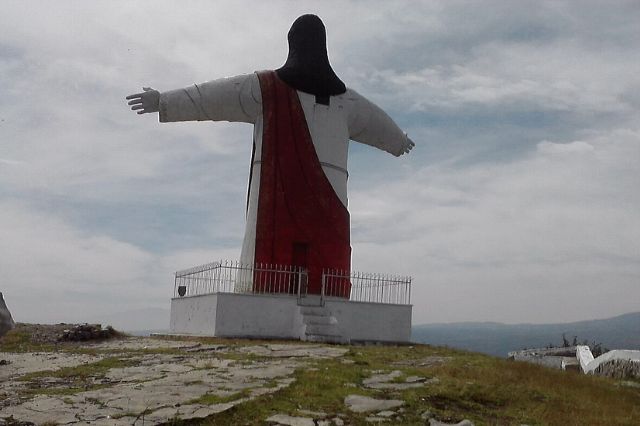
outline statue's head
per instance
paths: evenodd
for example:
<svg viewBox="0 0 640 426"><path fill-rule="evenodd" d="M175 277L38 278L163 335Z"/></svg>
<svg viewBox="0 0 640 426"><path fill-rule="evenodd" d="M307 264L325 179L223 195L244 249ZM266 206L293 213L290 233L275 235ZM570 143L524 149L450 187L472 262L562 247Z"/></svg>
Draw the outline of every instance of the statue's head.
<svg viewBox="0 0 640 426"><path fill-rule="evenodd" d="M326 57L326 32L324 24L318 16L310 14L306 14L301 16L294 21L288 33L289 52L293 50L302 54L306 52L323 53Z"/></svg>
<svg viewBox="0 0 640 426"><path fill-rule="evenodd" d="M286 63L277 72L279 77L290 86L301 91L323 97L340 94L346 91L345 85L336 75L330 65L327 52L325 27L321 19L317 15L307 14L301 16L294 21L288 33L289 52Z"/></svg>

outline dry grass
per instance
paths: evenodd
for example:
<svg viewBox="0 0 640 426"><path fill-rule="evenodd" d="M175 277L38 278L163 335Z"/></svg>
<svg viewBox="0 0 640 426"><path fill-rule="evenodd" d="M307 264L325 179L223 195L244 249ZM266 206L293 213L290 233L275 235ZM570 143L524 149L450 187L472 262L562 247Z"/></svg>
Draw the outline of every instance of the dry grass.
<svg viewBox="0 0 640 426"><path fill-rule="evenodd" d="M318 361L314 369L301 370L296 373L296 382L289 387L273 394L262 397L210 418L201 424L210 425L263 425L263 419L277 413L299 415L298 408L324 412L329 416L341 414L348 424L368 424L365 420L366 415L348 412L343 403L344 397L354 393L383 399L398 398L406 401L401 418L392 419L392 424L424 424L425 420L420 416L427 411L440 421L455 422L470 418L476 425L521 425L640 425L640 389L619 387L619 381L548 369L540 366L509 361L478 354L419 345L414 347L353 347L346 357L356 363L344 364L339 360ZM439 383L418 388L398 391L362 389L362 380L370 376L372 370L401 370L403 374L439 378ZM419 366L421 359L434 356L452 357L447 363L429 366ZM406 364L409 360L416 360L415 365L399 365L394 363Z"/></svg>

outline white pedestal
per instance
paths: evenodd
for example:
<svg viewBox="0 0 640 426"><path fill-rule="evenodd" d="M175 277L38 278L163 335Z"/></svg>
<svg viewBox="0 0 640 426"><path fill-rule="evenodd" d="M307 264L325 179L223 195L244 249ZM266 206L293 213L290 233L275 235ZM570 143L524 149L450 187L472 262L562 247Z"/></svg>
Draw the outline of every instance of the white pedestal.
<svg viewBox="0 0 640 426"><path fill-rule="evenodd" d="M409 342L411 333L411 321L412 305L354 302L337 298L326 298L323 307L314 307L315 303L311 296L299 302L296 296L290 295L227 293L215 293L204 295L173 298L171 304L171 318L170 327L171 333L207 336L230 337L296 339L305 340L344 342L370 341L375 342Z"/></svg>

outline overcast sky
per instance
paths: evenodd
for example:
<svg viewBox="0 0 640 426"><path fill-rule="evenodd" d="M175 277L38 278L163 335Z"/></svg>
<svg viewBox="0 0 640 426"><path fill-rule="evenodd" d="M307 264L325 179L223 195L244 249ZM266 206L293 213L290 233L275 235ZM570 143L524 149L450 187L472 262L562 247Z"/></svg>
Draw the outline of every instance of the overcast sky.
<svg viewBox="0 0 640 426"><path fill-rule="evenodd" d="M413 323L464 321L551 322L608 317L640 309L640 3L604 1L352 2L165 2L3 1L0 31L0 287L16 320L35 322L84 321L115 312L169 306L175 270L219 259L238 259L241 244L252 132L251 125L207 122L159 124L156 115L139 116L128 110L124 97L148 85L163 91L221 77L280 67L287 55L286 33L294 19L302 13L318 13L327 27L330 59L337 74L349 85L385 109L417 144L409 156L398 157L352 142L349 155L353 264L355 269L413 275Z"/></svg>

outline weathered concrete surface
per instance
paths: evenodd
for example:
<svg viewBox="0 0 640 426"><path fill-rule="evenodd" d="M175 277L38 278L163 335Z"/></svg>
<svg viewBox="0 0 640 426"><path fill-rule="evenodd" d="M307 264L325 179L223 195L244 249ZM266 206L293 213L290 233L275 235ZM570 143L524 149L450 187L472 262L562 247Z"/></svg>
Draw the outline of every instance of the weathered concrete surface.
<svg viewBox="0 0 640 426"><path fill-rule="evenodd" d="M150 411L144 416L150 421L165 421L176 416L183 418L204 417L229 408L247 400L243 395L248 397L274 392L289 384L285 379L293 373L298 364L284 361L262 362L250 366L238 365L213 365L209 368L197 369L187 364L193 360L180 356L156 355L144 355L141 360L143 367L129 367L112 369L106 377L107 387L62 397L42 396L15 406L5 407L2 411L3 416L13 415L16 419L32 421L36 423L48 420L63 424L69 422L69 416L78 420L91 421L114 416L130 421L145 411ZM204 396L234 399L223 404L208 405L194 402Z"/></svg>
<svg viewBox="0 0 640 426"><path fill-rule="evenodd" d="M279 414L268 417L266 420L268 422L274 423L278 425L295 426L315 426L316 424L313 418L301 417L296 417L282 414Z"/></svg>
<svg viewBox="0 0 640 426"><path fill-rule="evenodd" d="M377 399L365 396L352 394L347 396L344 401L345 405L352 411L358 413L387 410L404 405L404 401L392 399Z"/></svg>
<svg viewBox="0 0 640 426"><path fill-rule="evenodd" d="M589 347L585 345L580 345L576 347L576 357L579 361L582 372L587 373L588 371L588 366L594 359L593 355Z"/></svg>
<svg viewBox="0 0 640 426"><path fill-rule="evenodd" d="M104 358L100 355L89 355L81 354L36 352L32 353L4 353L0 352L0 360L6 360L6 365L0 365L0 382L4 382L9 379L31 373L42 371L55 371L67 367L73 367L85 364L96 362Z"/></svg>
<svg viewBox="0 0 640 426"><path fill-rule="evenodd" d="M170 329L172 333L201 336L298 339L310 341L312 336L319 336L309 330L310 324L306 326L296 295L279 295L240 293L217 293L212 294L173 298L171 302L171 312ZM410 342L412 305L403 305L380 303L357 302L336 298L326 298L325 309L329 317L335 321L330 328L335 332L338 342L361 341Z"/></svg>
<svg viewBox="0 0 640 426"><path fill-rule="evenodd" d="M447 423L439 421L435 419L429 419L429 426L474 426L474 423L469 420L464 420L460 422L456 423Z"/></svg>
<svg viewBox="0 0 640 426"><path fill-rule="evenodd" d="M97 354L47 353L0 353L0 358L6 361L0 368L0 419L11 417L21 422L68 424L81 422L107 425L158 424L174 418L186 419L204 418L260 396L278 391L294 382L295 369L305 367L312 360L338 357L345 353L346 349L316 345L280 344L229 347L225 345L208 345L195 342L176 341L145 338L129 338L120 340L82 345ZM65 367L76 368L81 367L86 380L82 383L74 382L73 374L60 375L55 372ZM257 354L260 358L246 358L247 354ZM42 390L41 394L32 395L34 389Z"/></svg>
<svg viewBox="0 0 640 426"><path fill-rule="evenodd" d="M344 355L349 349L332 346L324 346L318 345L314 346L308 345L284 344L266 344L268 345L250 346L242 348L241 351L256 355L268 357L302 357L325 358L334 358Z"/></svg>
<svg viewBox="0 0 640 426"><path fill-rule="evenodd" d="M0 337L4 336L7 332L15 327L15 323L7 306L4 300L2 292L0 292Z"/></svg>
<svg viewBox="0 0 640 426"><path fill-rule="evenodd" d="M577 355L582 371L586 374L593 374L617 378L640 378L640 350L613 350L603 354L594 359L588 346L578 346Z"/></svg>
<svg viewBox="0 0 640 426"><path fill-rule="evenodd" d="M90 343L85 346L89 348L99 350L107 350L111 351L122 350L130 351L135 350L177 349L185 350L201 348L204 345L199 342L193 341L167 340L145 337L129 337L129 338L109 340L97 343ZM208 349L220 349L225 347L221 345L207 345L212 347Z"/></svg>

